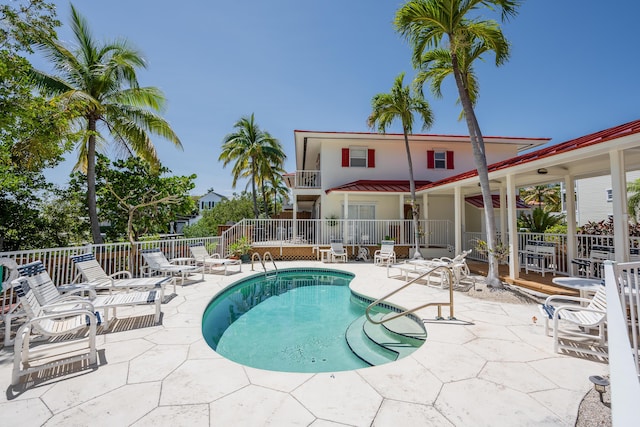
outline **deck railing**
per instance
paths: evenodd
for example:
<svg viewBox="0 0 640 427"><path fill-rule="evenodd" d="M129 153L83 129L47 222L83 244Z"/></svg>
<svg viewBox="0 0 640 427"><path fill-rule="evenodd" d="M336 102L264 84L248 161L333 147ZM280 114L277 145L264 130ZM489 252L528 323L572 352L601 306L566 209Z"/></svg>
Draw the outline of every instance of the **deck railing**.
<svg viewBox="0 0 640 427"><path fill-rule="evenodd" d="M607 307L608 353L610 374L611 394L612 424L622 426L637 424L637 405L640 394L640 357L638 340L640 335L639 321L640 315L640 262L624 263L617 264L610 261L605 261L605 276Z"/></svg>

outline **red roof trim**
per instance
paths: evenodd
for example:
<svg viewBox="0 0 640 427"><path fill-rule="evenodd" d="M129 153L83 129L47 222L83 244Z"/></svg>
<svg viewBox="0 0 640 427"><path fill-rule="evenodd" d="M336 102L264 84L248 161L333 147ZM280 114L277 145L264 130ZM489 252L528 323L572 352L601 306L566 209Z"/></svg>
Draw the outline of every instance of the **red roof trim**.
<svg viewBox="0 0 640 427"><path fill-rule="evenodd" d="M499 162L489 165L487 170L490 172L496 171L561 154L605 142L625 136L640 133L640 120L630 122L571 140L537 150ZM419 187L420 190L432 188L470 178L478 175L476 169Z"/></svg>
<svg viewBox="0 0 640 427"><path fill-rule="evenodd" d="M410 184L408 180L359 180L326 190L327 195L328 194L334 191L353 192L410 192ZM430 181L415 181L416 188L430 183Z"/></svg>
<svg viewBox="0 0 640 427"><path fill-rule="evenodd" d="M470 196L465 198L466 202L477 208L484 208L484 200L482 195L478 195L474 196ZM530 209L532 208L522 201L519 196L516 196L516 209ZM492 195L492 201L493 207L497 209L500 208L500 195Z"/></svg>

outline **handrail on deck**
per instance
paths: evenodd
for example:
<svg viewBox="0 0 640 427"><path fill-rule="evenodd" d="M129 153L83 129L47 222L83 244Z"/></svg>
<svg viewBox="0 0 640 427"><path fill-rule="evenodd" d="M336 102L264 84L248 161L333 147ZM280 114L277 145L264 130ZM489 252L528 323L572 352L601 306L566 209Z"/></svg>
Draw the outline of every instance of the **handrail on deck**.
<svg viewBox="0 0 640 427"><path fill-rule="evenodd" d="M438 266L413 279L401 287L378 299L369 305L365 311L365 315L368 321L374 324L381 324L412 313L423 308L431 306L438 306L438 314L437 319L440 320L444 319L442 316L442 306L449 306L450 311L449 320L455 320L453 302L453 275L451 269L446 266ZM373 320L370 316L370 312L372 308L388 298L405 289L419 280L441 269L445 270L448 276L449 292L449 302L428 303L396 314L392 316L383 318L379 321Z"/></svg>
<svg viewBox="0 0 640 427"><path fill-rule="evenodd" d="M257 255L257 257L260 262L262 266L266 276L268 272L266 268L265 262L269 257L271 260L275 270L275 274L277 275L278 271L277 264L276 266L275 261L273 257L269 251L267 251L263 253L264 257L261 257L259 253L258 252L254 252L251 259L251 270L254 271L253 262L256 257Z"/></svg>

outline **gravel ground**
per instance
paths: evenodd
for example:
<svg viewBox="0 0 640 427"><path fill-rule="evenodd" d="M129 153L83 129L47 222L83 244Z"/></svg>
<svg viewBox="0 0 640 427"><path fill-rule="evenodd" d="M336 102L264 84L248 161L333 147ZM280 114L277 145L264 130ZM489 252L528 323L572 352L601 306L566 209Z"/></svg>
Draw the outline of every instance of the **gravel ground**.
<svg viewBox="0 0 640 427"><path fill-rule="evenodd" d="M580 405L575 426L578 427L608 427L612 426L609 388L607 388L607 392L603 394L604 405L600 400L600 394L592 388L585 396ZM505 284L503 289L494 289L488 288L481 278L478 278L475 287L465 287L457 289L472 297L499 302L518 304L536 304L544 301L545 297L531 294L516 287Z"/></svg>

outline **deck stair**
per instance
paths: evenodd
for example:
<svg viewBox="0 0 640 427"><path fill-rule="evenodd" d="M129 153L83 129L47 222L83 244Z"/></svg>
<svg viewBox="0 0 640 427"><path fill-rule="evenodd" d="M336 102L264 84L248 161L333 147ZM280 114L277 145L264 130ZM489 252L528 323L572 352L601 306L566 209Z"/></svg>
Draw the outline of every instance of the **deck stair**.
<svg viewBox="0 0 640 427"><path fill-rule="evenodd" d="M351 324L345 333L345 337L350 348L360 359L373 366L391 362L410 354L423 344L427 334L423 327L411 319L404 316L379 325L367 321L366 316L361 316ZM379 313L374 315L375 320L381 320L385 317L395 313Z"/></svg>

